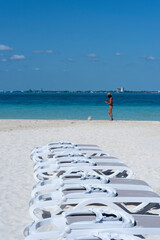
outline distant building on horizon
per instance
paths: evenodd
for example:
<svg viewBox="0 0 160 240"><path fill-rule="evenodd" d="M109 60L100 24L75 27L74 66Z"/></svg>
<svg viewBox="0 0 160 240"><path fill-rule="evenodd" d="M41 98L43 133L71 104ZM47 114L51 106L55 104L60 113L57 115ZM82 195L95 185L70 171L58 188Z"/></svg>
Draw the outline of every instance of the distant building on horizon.
<svg viewBox="0 0 160 240"><path fill-rule="evenodd" d="M118 93L123 92L124 92L124 87L120 87L122 88L117 88L116 92Z"/></svg>

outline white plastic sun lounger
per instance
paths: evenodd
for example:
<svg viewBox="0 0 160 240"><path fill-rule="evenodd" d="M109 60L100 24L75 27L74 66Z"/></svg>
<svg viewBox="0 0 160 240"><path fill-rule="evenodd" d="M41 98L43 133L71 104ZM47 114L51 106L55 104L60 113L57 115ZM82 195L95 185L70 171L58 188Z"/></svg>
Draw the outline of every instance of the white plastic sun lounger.
<svg viewBox="0 0 160 240"><path fill-rule="evenodd" d="M81 148L93 148L91 149L95 148L99 148L100 147L96 145L86 144L75 144L71 142L65 142L61 141L61 142L54 143L50 143L46 145L39 147L34 148L31 153L31 156L35 154L36 153L42 152L49 151L60 148L65 148L69 147L76 148L76 147Z"/></svg>
<svg viewBox="0 0 160 240"><path fill-rule="evenodd" d="M101 149L96 147L60 147L62 148L53 149L55 150L50 150L48 154L52 154L52 155L62 152L77 152L77 151L83 154L83 153L86 154L92 152L97 152L95 153L103 152L101 153L105 152Z"/></svg>
<svg viewBox="0 0 160 240"><path fill-rule="evenodd" d="M110 231L106 230L108 231L101 231L97 233L92 232L92 234L88 234L86 231L85 235L83 232L82 234L84 235L77 236L73 236L73 238L70 234L67 236L58 238L58 240L140 240L144 239L149 240L160 240L160 238L150 238L142 236L143 235L137 236L129 234L126 234L118 233L114 231ZM37 235L36 233L29 236L24 239L27 240L32 240L37 239L36 236ZM42 239L46 239L46 240L48 239L44 238ZM153 236L152 233L151 236Z"/></svg>
<svg viewBox="0 0 160 240"><path fill-rule="evenodd" d="M32 154L33 153L37 151L40 151L42 149L47 149L54 148L62 146L76 146L80 147L78 146L87 147L85 146L89 147L87 146L92 147L98 147L100 146L89 144L77 144L67 141L58 141L60 142L56 142L48 143L47 145L39 146L41 147L36 147L32 150Z"/></svg>
<svg viewBox="0 0 160 240"><path fill-rule="evenodd" d="M79 185L84 184L103 184L110 187L117 188L123 190L146 190L152 191L152 188L145 182L141 180L132 179L118 178L107 178L106 176L94 171L87 172L85 171L79 171L79 172L67 174L65 173L58 178L38 182L33 188L32 190L31 197L35 197L36 195L53 191L58 190L59 190L60 187L65 186L68 184L72 185L79 184Z"/></svg>
<svg viewBox="0 0 160 240"><path fill-rule="evenodd" d="M33 222L30 226L26 227L24 232L25 236L29 236L25 240L33 239L35 240L60 237L77 237L81 235L88 234L98 233L104 231L115 231L122 234L145 235L149 234L156 235L160 235L160 215L134 214L129 214L113 203L109 203L103 198L98 200L99 205L101 203L104 207L98 207L92 208L88 205L98 203L93 200L84 201L79 204L71 211L67 211L60 216L57 216L52 218L44 219L41 221ZM40 232L41 227L47 227L50 226L56 230L46 231Z"/></svg>
<svg viewBox="0 0 160 240"><path fill-rule="evenodd" d="M61 152L80 152L86 154L86 151L89 154L99 154L103 152L98 146L94 145L85 145L79 144L81 145L73 144L58 144L50 145L51 144L33 149L30 156L31 158L34 162L40 157L40 158L45 160L49 154L56 155L54 154L59 154ZM110 154L106 153L104 153L108 155Z"/></svg>
<svg viewBox="0 0 160 240"><path fill-rule="evenodd" d="M77 155L71 155L62 157L58 157L54 158L56 157L46 159L46 161L41 160L37 162L34 166L34 170L38 169L37 168L42 166L43 167L48 165L48 166L52 164L55 164L57 162L61 162L68 163L73 161L82 160L80 161L85 160L95 161L98 162L96 161L102 162L102 160L109 163L123 163L120 159L110 156L91 157L88 157L81 154Z"/></svg>
<svg viewBox="0 0 160 240"><path fill-rule="evenodd" d="M37 182L40 180L44 180L51 179L58 171L59 175L59 176L63 173L73 168L81 170L86 169L84 170L90 171L92 170L104 172L102 173L109 177L123 177L130 178L133 174L132 170L127 166L125 164L119 163L108 163L104 161L100 162L101 161L90 161L89 159L87 160L82 160L84 161L78 160L74 160L70 163L57 162L56 164L50 165L47 167L38 167L34 172L34 177Z"/></svg>
<svg viewBox="0 0 160 240"><path fill-rule="evenodd" d="M104 198L107 202L111 202L118 203L121 207L126 209L128 211L133 212L137 212L141 211L145 212L145 209L150 209L158 203L160 204L160 196L152 191L132 190L122 190L117 188L113 188L109 186L102 184L97 185L95 184L90 185L86 184L79 185L79 184L75 185L66 185L58 190L60 191L55 191L48 193L38 195L30 200L30 205L30 209L29 209L31 217L35 220L39 219L38 215L36 215L36 211L41 212L50 209L49 216L56 214L62 211L63 208L69 206L75 206L79 204L79 202L85 199L95 199L95 201L99 202L98 198ZM128 204L132 204L135 207L131 210Z"/></svg>
<svg viewBox="0 0 160 240"><path fill-rule="evenodd" d="M46 152L36 153L31 156L31 159L36 163L40 161L47 161L49 157L50 158L57 158L66 156L78 155L89 156L111 156L108 153L100 149L84 149L86 150L78 149L63 149L59 150L59 149L53 152Z"/></svg>
<svg viewBox="0 0 160 240"><path fill-rule="evenodd" d="M82 235L75 237L71 237L71 235L69 235L65 237L60 238L60 240L140 240L144 239L149 240L160 240L160 238L153 238L153 237L152 233L151 236L152 238L145 237L141 235L139 236L137 236L129 234L124 234L106 230L107 231L101 231L97 233L94 233L90 234L86 233Z"/></svg>

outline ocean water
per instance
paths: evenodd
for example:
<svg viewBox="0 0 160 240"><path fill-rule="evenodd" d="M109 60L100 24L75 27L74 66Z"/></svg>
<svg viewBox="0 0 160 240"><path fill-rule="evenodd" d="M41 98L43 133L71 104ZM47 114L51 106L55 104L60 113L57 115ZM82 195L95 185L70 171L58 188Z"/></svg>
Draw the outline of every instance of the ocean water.
<svg viewBox="0 0 160 240"><path fill-rule="evenodd" d="M0 119L82 119L80 120L88 119L88 116L92 116L92 119L97 120L102 120L109 119L108 110L108 104L105 104L106 97L106 93L65 93L59 92L61 93L0 93ZM114 102L113 115L115 120L131 120L160 121L160 93L114 93L112 94Z"/></svg>

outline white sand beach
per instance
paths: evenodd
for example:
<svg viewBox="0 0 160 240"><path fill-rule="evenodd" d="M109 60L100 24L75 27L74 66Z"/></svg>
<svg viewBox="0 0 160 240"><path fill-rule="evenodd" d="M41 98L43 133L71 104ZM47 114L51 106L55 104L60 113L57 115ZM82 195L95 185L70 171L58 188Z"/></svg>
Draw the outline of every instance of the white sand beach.
<svg viewBox="0 0 160 240"><path fill-rule="evenodd" d="M30 159L30 152L34 147L44 145L50 142L56 142L61 140L74 142L75 143L97 144L112 155L119 158L130 167L131 167L134 172L134 178L142 179L149 183L157 193L160 193L160 122L148 122L106 121L91 121L69 120L0 120L0 142L1 140L0 151L1 155L0 160L0 165L1 169L0 174L1 184L0 213L0 231L1 239L10 240L19 240L23 239L23 228L32 221L29 215L28 203L30 199L31 190L35 182L33 178L33 163Z"/></svg>

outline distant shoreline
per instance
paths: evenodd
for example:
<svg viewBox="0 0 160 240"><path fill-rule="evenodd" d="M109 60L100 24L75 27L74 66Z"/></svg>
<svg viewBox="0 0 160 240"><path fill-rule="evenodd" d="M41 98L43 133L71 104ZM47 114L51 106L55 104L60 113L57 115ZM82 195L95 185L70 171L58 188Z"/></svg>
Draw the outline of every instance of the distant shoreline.
<svg viewBox="0 0 160 240"><path fill-rule="evenodd" d="M114 93L121 93L119 94L128 93L160 93L160 91L147 91L143 90L139 91L132 91L126 90L123 92L119 92L111 90L107 90L105 91L101 90L95 91L87 90L89 91L71 91L67 90L61 91L57 90L53 91L55 90L24 90L26 91L20 90L9 90L5 91L1 90L0 93L105 93L109 92Z"/></svg>

